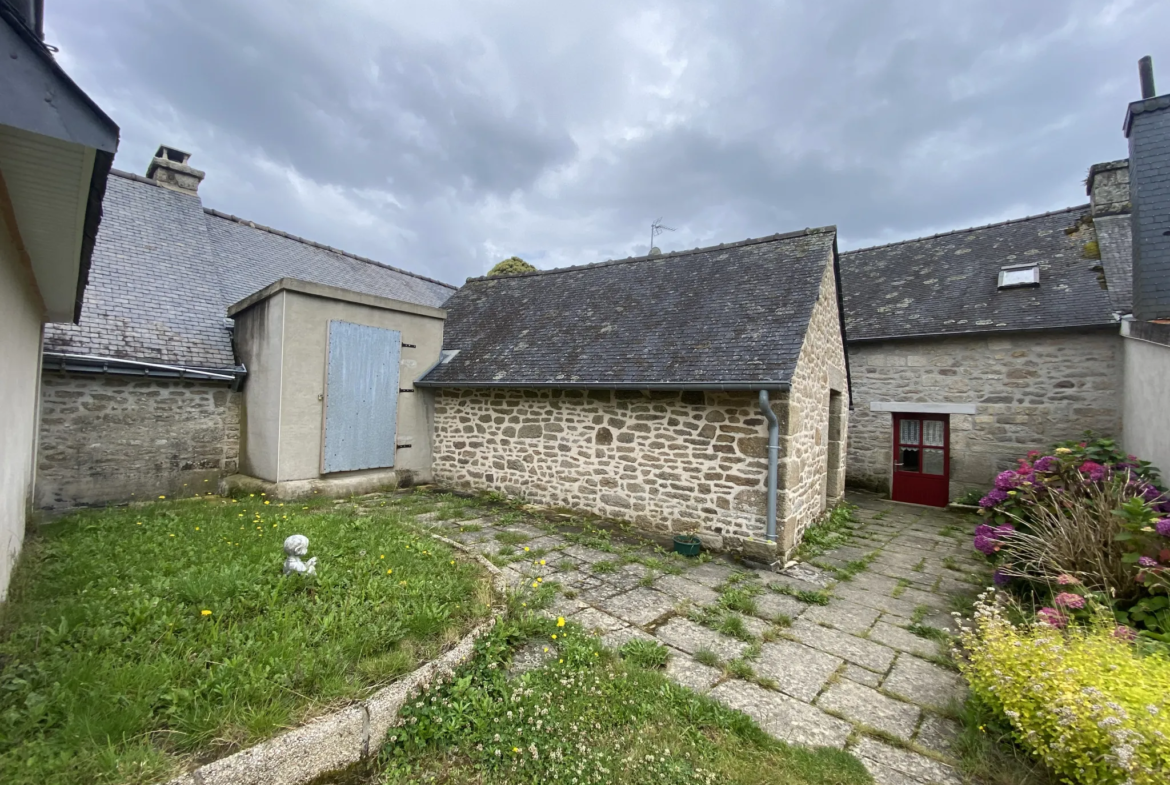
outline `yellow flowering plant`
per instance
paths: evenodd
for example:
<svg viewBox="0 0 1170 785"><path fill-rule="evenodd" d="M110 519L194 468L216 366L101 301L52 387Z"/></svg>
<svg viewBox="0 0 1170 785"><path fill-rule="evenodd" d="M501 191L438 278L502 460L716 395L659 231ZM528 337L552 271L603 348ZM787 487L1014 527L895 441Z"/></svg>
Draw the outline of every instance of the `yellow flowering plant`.
<svg viewBox="0 0 1170 785"><path fill-rule="evenodd" d="M965 655L959 665L977 697L1007 718L1019 742L1066 782L1078 785L1151 785L1170 781L1170 658L1164 648L1135 643L1133 631L1115 625L1104 613L1090 625L1062 628L1048 622L1014 623L1006 595L987 590L976 603L974 618L961 630L959 638Z"/></svg>

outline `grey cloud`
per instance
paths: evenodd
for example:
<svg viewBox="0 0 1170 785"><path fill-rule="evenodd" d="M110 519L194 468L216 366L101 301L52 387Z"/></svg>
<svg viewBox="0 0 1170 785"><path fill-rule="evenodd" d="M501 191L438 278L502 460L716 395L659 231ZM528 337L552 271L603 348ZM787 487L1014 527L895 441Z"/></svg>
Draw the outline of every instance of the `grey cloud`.
<svg viewBox="0 0 1170 785"><path fill-rule="evenodd" d="M678 231L659 238L665 248L683 248L831 222L839 225L845 248L1083 202L1081 180L1089 164L1126 154L1120 127L1126 102L1136 97L1135 59L1150 52L1170 75L1170 48L1157 33L1170 23L1170 9L1160 4L994 0L963 4L854 0L830 3L718 2L549 4L395 4L251 2L54 1L48 7L49 32L63 48L73 74L124 126L118 165L139 172L163 133L181 135L209 176L202 189L206 204L382 260L457 282L514 252L548 267L646 252L648 222L661 214Z"/></svg>

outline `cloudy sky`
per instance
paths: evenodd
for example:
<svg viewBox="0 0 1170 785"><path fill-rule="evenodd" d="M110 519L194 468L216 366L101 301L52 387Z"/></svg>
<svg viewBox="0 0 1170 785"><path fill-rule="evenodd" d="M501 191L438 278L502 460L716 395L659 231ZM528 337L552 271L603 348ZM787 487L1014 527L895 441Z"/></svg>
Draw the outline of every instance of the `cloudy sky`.
<svg viewBox="0 0 1170 785"><path fill-rule="evenodd" d="M1136 60L1150 53L1170 89L1170 3L1165 0L778 1L714 0L548 2L497 0L247 0L48 0L46 34L67 71L123 128L116 167L142 174L159 142L185 149L208 175L200 190L205 205L457 284L515 253L543 268L645 254L654 218L676 229L656 241L667 252L830 223L838 225L844 249L1067 207L1085 201L1082 181L1090 164L1127 155L1121 129L1126 103L1139 97Z"/></svg>

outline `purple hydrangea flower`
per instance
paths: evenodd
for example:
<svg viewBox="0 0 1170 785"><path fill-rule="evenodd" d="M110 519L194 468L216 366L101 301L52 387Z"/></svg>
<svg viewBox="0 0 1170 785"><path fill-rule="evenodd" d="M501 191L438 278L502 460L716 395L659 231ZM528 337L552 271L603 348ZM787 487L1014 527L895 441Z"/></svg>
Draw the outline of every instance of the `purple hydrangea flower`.
<svg viewBox="0 0 1170 785"><path fill-rule="evenodd" d="M1164 518L1157 521L1155 525L1155 528L1158 534L1165 537L1170 537L1170 518Z"/></svg>
<svg viewBox="0 0 1170 785"><path fill-rule="evenodd" d="M1154 559L1147 556L1143 556L1138 559L1139 566L1146 568L1152 568L1158 566L1158 562Z"/></svg>
<svg viewBox="0 0 1170 785"><path fill-rule="evenodd" d="M979 524L974 531L974 536L993 536L994 530L989 524Z"/></svg>
<svg viewBox="0 0 1170 785"><path fill-rule="evenodd" d="M1083 474L1086 474L1090 481L1096 482L1104 479L1106 472L1106 468L1100 464L1092 461L1084 461L1078 470Z"/></svg>
<svg viewBox="0 0 1170 785"><path fill-rule="evenodd" d="M1053 601L1055 605L1065 607L1071 609L1082 609L1085 605L1085 598L1080 595L1068 592L1063 592L1056 595Z"/></svg>
<svg viewBox="0 0 1170 785"><path fill-rule="evenodd" d="M974 545L975 549L986 555L990 555L996 552L997 548L996 541L992 537L981 535L974 538Z"/></svg>
<svg viewBox="0 0 1170 785"><path fill-rule="evenodd" d="M1057 461L1055 457L1051 456L1043 456L1035 461L1033 465L1034 471L1045 473L1053 471L1057 465Z"/></svg>
<svg viewBox="0 0 1170 785"><path fill-rule="evenodd" d="M1055 608L1046 607L1041 609L1037 613L1037 619L1041 622L1056 628L1061 629L1068 625L1068 617Z"/></svg>
<svg viewBox="0 0 1170 785"><path fill-rule="evenodd" d="M1143 497L1146 501L1151 502L1158 500L1161 496L1161 492L1157 488L1152 485L1146 484L1141 491Z"/></svg>
<svg viewBox="0 0 1170 785"><path fill-rule="evenodd" d="M1015 488L1017 484L1017 477L1015 471L1007 470L998 474L994 482L995 488L1001 491L1007 491Z"/></svg>
<svg viewBox="0 0 1170 785"><path fill-rule="evenodd" d="M1012 578L1011 576L1004 573L998 569L993 574L993 581L996 586L1005 586L1011 582Z"/></svg>

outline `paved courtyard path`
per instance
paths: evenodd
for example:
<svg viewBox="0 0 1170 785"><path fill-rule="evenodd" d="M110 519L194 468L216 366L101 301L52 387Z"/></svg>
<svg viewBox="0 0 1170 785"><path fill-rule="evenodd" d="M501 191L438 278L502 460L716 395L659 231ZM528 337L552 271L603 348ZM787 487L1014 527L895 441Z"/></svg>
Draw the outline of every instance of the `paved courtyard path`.
<svg viewBox="0 0 1170 785"><path fill-rule="evenodd" d="M965 695L963 681L949 660L947 634L953 627L952 609L986 584L988 568L974 558L970 545L971 518L947 511L891 503L867 494L850 494L854 523L831 548L781 573L752 569L715 558L701 563L668 555L650 546L602 531L518 512L470 510L444 520L441 511L420 516L421 520L500 563L513 586L530 589L548 582L557 585L556 599L542 612L576 621L615 648L634 638L654 639L670 649L666 676L750 716L768 733L792 743L845 748L860 758L880 785L964 782L954 766L953 742L960 728L953 718ZM539 647L518 653L513 667L538 667L542 662Z"/></svg>

